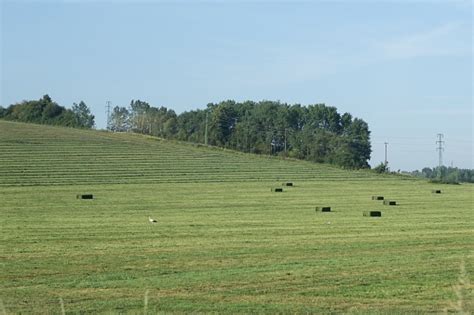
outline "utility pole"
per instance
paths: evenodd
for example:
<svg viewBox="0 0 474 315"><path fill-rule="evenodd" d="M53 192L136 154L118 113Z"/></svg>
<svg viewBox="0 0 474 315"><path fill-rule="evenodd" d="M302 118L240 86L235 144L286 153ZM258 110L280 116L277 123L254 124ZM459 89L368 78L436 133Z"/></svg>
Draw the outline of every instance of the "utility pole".
<svg viewBox="0 0 474 315"><path fill-rule="evenodd" d="M387 152L388 142L384 142L385 148L385 159L384 163L385 167L388 165L387 154Z"/></svg>
<svg viewBox="0 0 474 315"><path fill-rule="evenodd" d="M287 149L287 128L285 128L285 133L284 138L285 136L284 141L284 149L285 155L286 157Z"/></svg>
<svg viewBox="0 0 474 315"><path fill-rule="evenodd" d="M442 159L442 153L444 150L443 146L444 142L442 140L444 136L444 135L440 133L441 134L437 134L438 140L437 139L436 144L438 144L437 150L439 151L439 166L440 168L443 164Z"/></svg>
<svg viewBox="0 0 474 315"><path fill-rule="evenodd" d="M106 106L107 122L106 129L109 130L110 130L110 111L111 103L110 101L106 101Z"/></svg>
<svg viewBox="0 0 474 315"><path fill-rule="evenodd" d="M205 145L208 145L208 111L206 110L205 126Z"/></svg>

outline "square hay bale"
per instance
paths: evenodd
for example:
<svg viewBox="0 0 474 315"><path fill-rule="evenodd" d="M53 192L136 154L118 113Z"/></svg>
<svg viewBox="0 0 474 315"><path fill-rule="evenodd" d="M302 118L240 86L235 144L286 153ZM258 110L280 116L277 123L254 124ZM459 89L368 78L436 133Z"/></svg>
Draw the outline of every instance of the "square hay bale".
<svg viewBox="0 0 474 315"><path fill-rule="evenodd" d="M372 200L384 200L384 197L382 196L372 196Z"/></svg>
<svg viewBox="0 0 474 315"><path fill-rule="evenodd" d="M292 187L293 185L293 183L291 182L290 182L283 183L283 187L284 186Z"/></svg>
<svg viewBox="0 0 474 315"><path fill-rule="evenodd" d="M372 217L380 217L382 216L382 212L380 211L364 211L363 214L363 216Z"/></svg>
<svg viewBox="0 0 474 315"><path fill-rule="evenodd" d="M331 207L316 207L315 210L317 212L331 212Z"/></svg>
<svg viewBox="0 0 474 315"><path fill-rule="evenodd" d="M441 194L441 190L432 190L432 193L437 194Z"/></svg>
<svg viewBox="0 0 474 315"><path fill-rule="evenodd" d="M272 188L271 191L276 192L283 192L283 188Z"/></svg>
<svg viewBox="0 0 474 315"><path fill-rule="evenodd" d="M386 205L393 206L397 205L396 201L390 200L384 200L383 204Z"/></svg>
<svg viewBox="0 0 474 315"><path fill-rule="evenodd" d="M93 196L93 194L80 194L76 195L76 198L79 199L91 199L95 198Z"/></svg>

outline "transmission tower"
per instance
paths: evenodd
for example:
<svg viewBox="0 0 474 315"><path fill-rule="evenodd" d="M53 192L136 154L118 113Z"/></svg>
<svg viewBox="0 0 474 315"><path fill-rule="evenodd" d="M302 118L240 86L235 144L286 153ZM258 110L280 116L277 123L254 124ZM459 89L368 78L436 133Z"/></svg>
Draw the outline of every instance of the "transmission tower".
<svg viewBox="0 0 474 315"><path fill-rule="evenodd" d="M384 142L385 148L385 159L384 163L385 167L388 165L387 154L387 150L388 142Z"/></svg>
<svg viewBox="0 0 474 315"><path fill-rule="evenodd" d="M106 125L107 123L106 128L108 130L110 130L110 111L111 103L112 102L108 101L106 103L106 110L107 120Z"/></svg>
<svg viewBox="0 0 474 315"><path fill-rule="evenodd" d="M440 168L443 164L442 159L442 153L444 150L443 146L444 142L442 139L443 139L444 135L440 133L441 134L437 134L438 140L437 139L436 144L438 144L437 150L439 154L439 166Z"/></svg>

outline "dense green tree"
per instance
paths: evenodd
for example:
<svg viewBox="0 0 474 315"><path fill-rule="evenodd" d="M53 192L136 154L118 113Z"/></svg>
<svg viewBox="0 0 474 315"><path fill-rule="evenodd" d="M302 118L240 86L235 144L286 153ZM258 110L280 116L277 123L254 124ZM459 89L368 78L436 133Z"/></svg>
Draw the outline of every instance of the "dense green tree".
<svg viewBox="0 0 474 315"><path fill-rule="evenodd" d="M345 142L349 144L348 149L350 153L354 158L352 167L359 168L365 168L369 167L368 161L370 158L371 153L370 132L367 123L361 119L355 118L352 122L347 129L347 134L348 135L344 136Z"/></svg>
<svg viewBox="0 0 474 315"><path fill-rule="evenodd" d="M66 109L53 102L48 102L47 104L46 102L42 108L42 117L41 122L44 123L52 123L54 124L55 119L66 111Z"/></svg>
<svg viewBox="0 0 474 315"><path fill-rule="evenodd" d="M173 112L171 111L167 111L169 110L164 107L157 108L155 107L150 107L147 111L148 120L149 126L149 134L160 137L164 137L165 135L165 125L166 121L170 118L168 112Z"/></svg>
<svg viewBox="0 0 474 315"><path fill-rule="evenodd" d="M115 106L112 111L111 115L110 116L110 123L109 127L111 131L122 132L129 131L130 129L130 114L127 108L123 107Z"/></svg>
<svg viewBox="0 0 474 315"><path fill-rule="evenodd" d="M432 177L433 175L433 170L430 168L426 167L424 168L423 168L421 172L422 172L423 177L430 178L434 178Z"/></svg>
<svg viewBox="0 0 474 315"><path fill-rule="evenodd" d="M291 105L284 103L265 100L260 102L247 101L239 102L228 100L215 104L210 102L205 110L186 111L178 115L165 107L155 107L141 100L132 100L128 108L116 106L113 110L110 119L110 131L131 131L167 138L205 144L207 131L208 144L254 153L286 156L323 163L330 163L349 168L367 168L371 152L370 133L367 123L361 119L352 117L349 113L339 114L336 108L322 104L315 104L304 106L297 104ZM84 102L74 104L72 110L65 109L54 102L46 95L38 101L26 101L0 111L3 118L30 122L56 124L74 127L89 128L93 126L93 117ZM459 172L457 178L471 177Z"/></svg>
<svg viewBox="0 0 474 315"><path fill-rule="evenodd" d="M24 101L20 103L10 105L7 109L4 110L2 115L3 119L26 122L42 124L59 125L71 127L90 128L93 126L93 121L94 117L84 103L78 105L74 104L72 110L59 105L52 100L50 96L46 94L41 99L37 100Z"/></svg>
<svg viewBox="0 0 474 315"><path fill-rule="evenodd" d="M197 111L184 112L178 116L177 139L195 142L204 142L206 112L208 113L208 138L210 144L237 149L243 151L264 154L274 154L282 155L319 162L336 164L350 168L367 168L371 153L369 126L362 120L357 118L353 119L351 115L347 113L341 116L335 107L328 107L323 104L310 105L305 107L298 104L290 105L278 102L264 101L256 103L251 101L240 103L233 101L226 101L216 104L208 104L207 111Z"/></svg>
<svg viewBox="0 0 474 315"><path fill-rule="evenodd" d="M200 110L181 113L177 118L177 139L184 141L188 141L200 143L204 143L205 117L205 111Z"/></svg>
<svg viewBox="0 0 474 315"><path fill-rule="evenodd" d="M88 106L82 101L80 101L79 104L73 103L72 112L75 114L78 127L83 128L90 128L94 127L94 115L92 115L90 110Z"/></svg>
<svg viewBox="0 0 474 315"><path fill-rule="evenodd" d="M178 124L176 114L172 113L175 115L169 115L169 118L164 122L163 127L163 133L162 135L163 137L171 139L175 137L178 131Z"/></svg>
<svg viewBox="0 0 474 315"><path fill-rule="evenodd" d="M74 128L80 128L79 124L78 126L78 121L77 116L71 111L73 110L65 110L61 116L59 118L56 124L59 125Z"/></svg>
<svg viewBox="0 0 474 315"><path fill-rule="evenodd" d="M411 172L412 175L432 180L433 181L443 183L449 183L451 184L456 183L467 182L474 183L474 170L468 169L461 169L454 167L439 166L441 167L430 168L428 167L423 168L420 173L420 171L415 171Z"/></svg>
<svg viewBox="0 0 474 315"><path fill-rule="evenodd" d="M148 103L143 101L137 100L132 100L130 104L130 108L129 113L130 114L129 121L132 131L146 134L150 134L152 123L152 115L150 111L151 107Z"/></svg>
<svg viewBox="0 0 474 315"><path fill-rule="evenodd" d="M385 162L379 162L381 163L377 165L377 166L373 168L373 171L380 174L382 173L386 173L388 172L388 168L387 164L383 163Z"/></svg>
<svg viewBox="0 0 474 315"><path fill-rule="evenodd" d="M235 130L238 119L236 111L234 107L236 103L232 101L228 101L223 103L218 106L212 111L210 120L209 125L209 136L210 144L213 144L224 147L229 147L232 134Z"/></svg>
<svg viewBox="0 0 474 315"><path fill-rule="evenodd" d="M340 121L342 130L342 134L348 136L351 131L352 119L353 121L352 115L348 113L344 113L341 117Z"/></svg>

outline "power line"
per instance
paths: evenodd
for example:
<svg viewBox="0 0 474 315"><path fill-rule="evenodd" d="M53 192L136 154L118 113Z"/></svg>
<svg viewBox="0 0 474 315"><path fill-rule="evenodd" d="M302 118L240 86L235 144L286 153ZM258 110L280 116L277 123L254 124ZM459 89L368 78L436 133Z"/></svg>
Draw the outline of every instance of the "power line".
<svg viewBox="0 0 474 315"><path fill-rule="evenodd" d="M438 140L436 142L438 145L437 149L439 153L439 166L441 167L443 165L442 160L442 153L444 150L443 146L444 142L442 140L444 136L444 135L440 133L438 135L437 133Z"/></svg>

